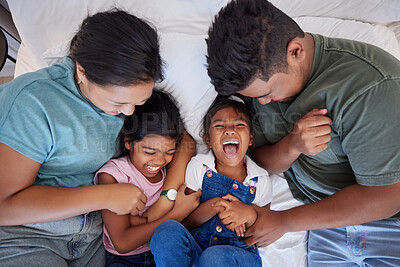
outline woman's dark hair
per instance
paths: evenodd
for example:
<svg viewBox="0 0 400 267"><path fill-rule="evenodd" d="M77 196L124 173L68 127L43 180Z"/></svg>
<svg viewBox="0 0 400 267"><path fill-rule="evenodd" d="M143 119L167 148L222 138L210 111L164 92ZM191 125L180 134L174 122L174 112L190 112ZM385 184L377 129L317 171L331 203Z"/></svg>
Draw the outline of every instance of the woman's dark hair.
<svg viewBox="0 0 400 267"><path fill-rule="evenodd" d="M235 100L230 97L218 94L216 98L207 111L204 117L202 122L202 126L201 135L205 142L205 137L209 134L209 130L211 123L212 119L217 112L223 109L230 107L234 109L237 112L245 115L249 127L252 134L254 133L253 128L253 110L250 103L250 99L239 95L237 95L239 101Z"/></svg>
<svg viewBox="0 0 400 267"><path fill-rule="evenodd" d="M184 132L184 127L178 108L167 94L159 91L153 91L152 96L142 105L136 106L134 114L125 117L124 123L117 139L117 150L114 158L129 155L129 151L125 149L125 138L127 137L132 143L132 148L135 142L141 141L146 135L152 134L170 137L176 140L176 145L182 140Z"/></svg>
<svg viewBox="0 0 400 267"><path fill-rule="evenodd" d="M225 7L220 10L209 30L209 36L207 40L207 54L208 73L217 92L224 95L232 95L247 88L257 77L267 82L274 73L287 73L287 68L286 49L290 41L297 37L304 38L304 33L294 20L281 11L266 0L233 0Z"/></svg>
<svg viewBox="0 0 400 267"><path fill-rule="evenodd" d="M79 30L71 41L69 56L73 62L77 62L83 67L86 76L88 80L99 85L106 85L125 86L162 80L162 61L160 55L158 37L156 30L143 20L124 11L113 9L113 10L95 14L86 18L82 23Z"/></svg>

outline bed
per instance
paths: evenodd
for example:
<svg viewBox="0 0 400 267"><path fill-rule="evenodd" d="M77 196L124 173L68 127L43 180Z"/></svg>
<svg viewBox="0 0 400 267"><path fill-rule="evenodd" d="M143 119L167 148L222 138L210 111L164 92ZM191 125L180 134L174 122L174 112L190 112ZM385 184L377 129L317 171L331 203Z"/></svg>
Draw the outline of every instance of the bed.
<svg viewBox="0 0 400 267"><path fill-rule="evenodd" d="M157 27L160 37L162 57L166 64L164 81L156 86L168 92L177 100L186 128L199 144L199 150L204 149L199 133L200 121L216 95L206 71L206 44L204 40L214 16L229 0L148 0L144 1L110 0L71 0L67 1L41 0L7 0L14 21L22 41L18 54L15 75L16 76L50 65L66 55L70 39L74 34L83 18L90 14L116 7L123 9L147 20ZM400 1L394 0L271 0L272 3L295 19L305 31L367 42L381 47L400 59ZM264 266L307 266L307 232L297 232L286 234L272 245L260 249ZM292 197L287 184L282 175L273 176L274 196L271 208L277 210L290 208L301 204Z"/></svg>

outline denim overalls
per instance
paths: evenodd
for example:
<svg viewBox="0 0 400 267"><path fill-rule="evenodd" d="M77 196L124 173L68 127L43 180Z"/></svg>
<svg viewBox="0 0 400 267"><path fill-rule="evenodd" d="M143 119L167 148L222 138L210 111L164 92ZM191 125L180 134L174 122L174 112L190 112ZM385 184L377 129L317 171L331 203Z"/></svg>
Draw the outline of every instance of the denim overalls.
<svg viewBox="0 0 400 267"><path fill-rule="evenodd" d="M215 172L205 165L204 166L207 170L203 177L201 203L216 197L222 197L229 193L234 196L244 203L250 205L255 198L256 190L256 185L258 181L258 177L251 178L250 186L246 186L235 180ZM226 228L226 227L216 215L201 226L198 227L191 230L193 236L197 242L203 249L215 245L230 245L248 250L257 254L258 256L258 249L251 246L247 246L242 238L238 237L235 232Z"/></svg>

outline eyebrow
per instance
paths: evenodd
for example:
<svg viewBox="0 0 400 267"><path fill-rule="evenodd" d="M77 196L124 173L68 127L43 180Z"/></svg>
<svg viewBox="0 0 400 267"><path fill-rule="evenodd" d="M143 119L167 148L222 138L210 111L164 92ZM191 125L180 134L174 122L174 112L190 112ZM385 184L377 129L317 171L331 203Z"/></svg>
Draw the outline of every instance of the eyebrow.
<svg viewBox="0 0 400 267"><path fill-rule="evenodd" d="M131 103L123 102L117 102L116 101L113 103L120 105L129 104ZM149 97L145 99L138 102L134 103L134 105L138 103L145 102L151 97Z"/></svg>
<svg viewBox="0 0 400 267"><path fill-rule="evenodd" d="M161 151L155 148L144 146L143 145L143 149L146 149L156 151ZM172 149L167 150L167 152L174 151L176 150L176 148L172 148Z"/></svg>
<svg viewBox="0 0 400 267"><path fill-rule="evenodd" d="M234 122L238 121L242 121L247 123L248 121L249 120L241 116L233 121L236 121ZM222 122L225 120L219 119L211 121L210 125L218 122Z"/></svg>
<svg viewBox="0 0 400 267"><path fill-rule="evenodd" d="M261 98L269 96L271 93L272 92L270 92L266 94L258 97L254 97L258 99L259 98Z"/></svg>

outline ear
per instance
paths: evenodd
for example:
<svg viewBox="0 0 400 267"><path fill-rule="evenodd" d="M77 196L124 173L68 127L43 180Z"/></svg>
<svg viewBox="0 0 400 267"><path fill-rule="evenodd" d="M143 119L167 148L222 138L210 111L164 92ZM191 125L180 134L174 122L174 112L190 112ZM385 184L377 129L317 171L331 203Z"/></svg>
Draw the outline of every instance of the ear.
<svg viewBox="0 0 400 267"><path fill-rule="evenodd" d="M207 145L208 148L211 148L210 139L209 134L206 134L205 137L205 141Z"/></svg>
<svg viewBox="0 0 400 267"><path fill-rule="evenodd" d="M130 151L132 147L132 142L130 138L129 137L125 137L124 140L124 145L126 149Z"/></svg>
<svg viewBox="0 0 400 267"><path fill-rule="evenodd" d="M249 146L252 146L254 141L254 134L252 133L250 133Z"/></svg>
<svg viewBox="0 0 400 267"><path fill-rule="evenodd" d="M304 60L306 55L305 46L301 38L296 38L289 42L289 43L287 47L287 59L288 63L295 62L300 62Z"/></svg>
<svg viewBox="0 0 400 267"><path fill-rule="evenodd" d="M85 72L84 68L78 63L80 62L76 62L76 69L78 81L79 80L83 82L86 79Z"/></svg>

